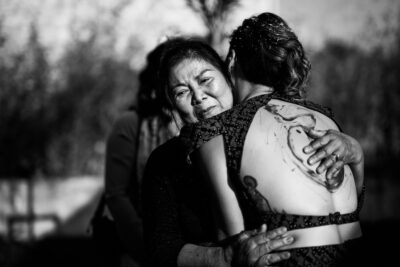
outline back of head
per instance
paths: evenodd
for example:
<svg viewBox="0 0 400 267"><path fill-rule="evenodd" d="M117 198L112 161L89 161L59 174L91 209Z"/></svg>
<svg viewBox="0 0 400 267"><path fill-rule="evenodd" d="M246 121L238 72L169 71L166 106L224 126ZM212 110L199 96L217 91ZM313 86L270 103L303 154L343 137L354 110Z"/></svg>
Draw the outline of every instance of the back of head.
<svg viewBox="0 0 400 267"><path fill-rule="evenodd" d="M162 110L162 106L160 101L160 97L158 91L157 75L163 53L168 49L166 43L161 43L154 48L147 56L147 65L139 74L138 108L138 111L142 118L146 118L155 116L159 116L164 122L168 122L170 119Z"/></svg>
<svg viewBox="0 0 400 267"><path fill-rule="evenodd" d="M268 12L246 19L232 34L229 48L235 52L236 62L240 67L244 77L243 78L253 83L266 85L275 89L279 94L293 98L302 98L311 66L305 55L303 47L294 33L283 19L274 14Z"/></svg>
<svg viewBox="0 0 400 267"><path fill-rule="evenodd" d="M160 95L163 99L163 107L169 110L174 109L174 103L171 94L172 93L169 87L169 76L173 67L185 60L202 60L212 65L223 74L228 84L232 86L228 70L222 59L212 47L199 39L191 38L177 37L166 41L167 48L163 54L160 64L158 76L159 88L161 90Z"/></svg>

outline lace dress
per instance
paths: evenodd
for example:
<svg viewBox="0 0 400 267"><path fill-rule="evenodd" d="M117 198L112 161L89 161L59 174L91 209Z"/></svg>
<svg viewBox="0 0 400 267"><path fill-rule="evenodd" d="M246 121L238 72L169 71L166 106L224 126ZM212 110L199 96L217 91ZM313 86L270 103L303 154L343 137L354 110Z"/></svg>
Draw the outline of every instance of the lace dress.
<svg viewBox="0 0 400 267"><path fill-rule="evenodd" d="M331 118L332 118L331 110L308 101L297 101L277 96L267 95L261 95L250 99L237 105L232 109L211 118L184 127L181 132L180 138L185 147L187 155L189 154L206 142L219 135L223 136L229 178L237 195L243 215L246 229L253 229L265 222L270 230L284 225L289 230L299 229L334 224L342 224L359 221L359 212L362 205L363 192L359 198L357 210L347 214L333 213L326 216L308 216L292 214L283 214L270 211L266 213L265 209L259 209L264 205L266 200L256 188L257 182L253 179L246 179L246 175L241 182L240 175L240 169L245 139L251 123L255 114L259 109L267 104L272 98L289 102L294 103L319 112ZM332 245L300 248L290 249L291 258L281 262L279 266L341 266L345 265L344 260L348 258L352 241L338 245Z"/></svg>

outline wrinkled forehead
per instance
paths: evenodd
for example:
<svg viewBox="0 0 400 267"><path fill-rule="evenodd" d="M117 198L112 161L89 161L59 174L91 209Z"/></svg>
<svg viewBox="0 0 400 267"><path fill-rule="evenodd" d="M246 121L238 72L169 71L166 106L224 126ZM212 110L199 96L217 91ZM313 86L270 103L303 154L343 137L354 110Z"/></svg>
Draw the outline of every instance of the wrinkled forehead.
<svg viewBox="0 0 400 267"><path fill-rule="evenodd" d="M170 83L176 80L195 78L202 74L203 73L208 70L215 71L219 71L215 66L206 60L199 58L185 58L173 65L169 73L169 81Z"/></svg>

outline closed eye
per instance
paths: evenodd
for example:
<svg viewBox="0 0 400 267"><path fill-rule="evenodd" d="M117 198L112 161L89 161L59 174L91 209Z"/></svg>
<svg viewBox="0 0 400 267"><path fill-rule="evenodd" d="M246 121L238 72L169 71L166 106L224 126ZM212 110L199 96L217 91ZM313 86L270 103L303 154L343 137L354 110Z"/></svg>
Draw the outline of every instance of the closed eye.
<svg viewBox="0 0 400 267"><path fill-rule="evenodd" d="M212 69L207 68L200 72L198 76L196 76L196 79L199 84L206 84L213 80L212 72L213 74L214 70Z"/></svg>
<svg viewBox="0 0 400 267"><path fill-rule="evenodd" d="M200 84L206 84L212 81L214 79L211 77L203 77L205 78L201 78L199 81Z"/></svg>
<svg viewBox="0 0 400 267"><path fill-rule="evenodd" d="M184 96L185 94L189 92L189 89L187 88L182 88L175 90L174 95L175 98L179 98Z"/></svg>

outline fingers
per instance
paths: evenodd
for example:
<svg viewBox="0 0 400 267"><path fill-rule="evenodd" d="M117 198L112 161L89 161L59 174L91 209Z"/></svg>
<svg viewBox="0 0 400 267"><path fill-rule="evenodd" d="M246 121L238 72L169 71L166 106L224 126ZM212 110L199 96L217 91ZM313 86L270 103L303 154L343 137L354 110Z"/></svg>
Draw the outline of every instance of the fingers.
<svg viewBox="0 0 400 267"><path fill-rule="evenodd" d="M336 161L331 167L327 169L326 177L327 179L331 179L337 175L344 166L344 162L341 160L337 161Z"/></svg>
<svg viewBox="0 0 400 267"><path fill-rule="evenodd" d="M314 140L307 146L303 148L303 152L307 154L310 154L318 150L323 148L333 139L332 135L328 134L324 136Z"/></svg>
<svg viewBox="0 0 400 267"><path fill-rule="evenodd" d="M251 236L250 231L243 231L238 235L237 242L239 242L240 243L246 240L247 239Z"/></svg>
<svg viewBox="0 0 400 267"><path fill-rule="evenodd" d="M329 143L327 143L313 155L309 158L307 162L311 165L312 165L328 157L335 151L335 147L333 143L331 142Z"/></svg>
<svg viewBox="0 0 400 267"><path fill-rule="evenodd" d="M307 133L308 136L314 139L323 137L327 132L328 131L322 130L310 129Z"/></svg>
<svg viewBox="0 0 400 267"><path fill-rule="evenodd" d="M333 156L333 154L328 155L321 163L316 170L318 174L320 174L322 173L333 165L337 162L336 156Z"/></svg>
<svg viewBox="0 0 400 267"><path fill-rule="evenodd" d="M266 225L262 225L259 229L255 229L258 233L254 235L250 235L250 231L243 231L238 236L238 241L235 250L235 254L238 258L235 261L241 266L262 266L279 261L288 257L289 255L284 253L284 251L275 253L270 253L278 248L282 248L294 242L294 238L290 235L286 236L281 236L287 233L287 227L282 227L268 231ZM259 257L265 257L262 259Z"/></svg>
<svg viewBox="0 0 400 267"><path fill-rule="evenodd" d="M340 132L333 130L324 131L310 130L311 131L307 132L308 136L313 139L316 139L307 146L303 148L303 152L307 154L310 154L327 145L330 141L335 140L337 139L340 134ZM319 132L319 134L314 134L314 132Z"/></svg>
<svg viewBox="0 0 400 267"><path fill-rule="evenodd" d="M313 141L318 143L318 148L314 154L309 158L307 162L312 165L325 159L329 161L325 162L325 168L319 171L323 172L335 162L338 160L331 156L335 154L342 160L346 152L346 148L343 140L338 136L332 134L328 134L328 135L324 137L319 140Z"/></svg>
<svg viewBox="0 0 400 267"><path fill-rule="evenodd" d="M257 262L253 265L256 267L260 267L269 266L272 264L277 263L283 260L290 258L290 252L284 251L286 252L282 252L276 253L266 254L259 258Z"/></svg>
<svg viewBox="0 0 400 267"><path fill-rule="evenodd" d="M260 228L259 229L258 233L265 233L267 229L267 225L266 224L262 224Z"/></svg>
<svg viewBox="0 0 400 267"><path fill-rule="evenodd" d="M284 234L287 232L287 228L285 227L280 227L269 231L265 233L265 237L267 241L268 240L275 239L275 238Z"/></svg>
<svg viewBox="0 0 400 267"><path fill-rule="evenodd" d="M294 242L294 238L291 236L285 236L287 237L277 238L279 239L270 240L267 242L261 245L259 251L260 251L260 255L263 255L271 252L275 250L290 244Z"/></svg>
<svg viewBox="0 0 400 267"><path fill-rule="evenodd" d="M256 234L253 238L252 236L252 242L253 242L257 245L263 244L278 237L279 237L287 232L287 230L285 227L281 227L267 232L262 232L257 235Z"/></svg>

